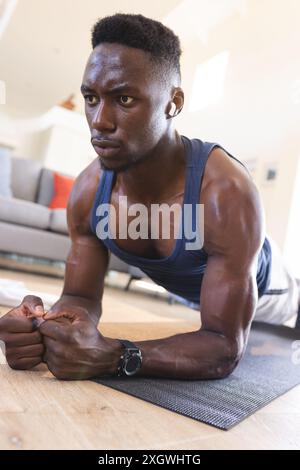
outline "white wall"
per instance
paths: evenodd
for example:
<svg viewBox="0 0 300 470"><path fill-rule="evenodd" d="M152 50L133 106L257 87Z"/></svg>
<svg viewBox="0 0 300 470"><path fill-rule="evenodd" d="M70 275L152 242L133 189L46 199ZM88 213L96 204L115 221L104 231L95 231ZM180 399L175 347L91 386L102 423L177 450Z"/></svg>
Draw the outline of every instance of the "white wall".
<svg viewBox="0 0 300 470"><path fill-rule="evenodd" d="M13 118L0 113L0 127L2 130L0 136L0 146L7 146L12 148L15 155L24 158L30 158L40 161L45 167L56 170L62 173L76 176L95 158L96 154L90 142L90 132L85 117L78 113L56 106L40 116L25 117L20 115Z"/></svg>
<svg viewBox="0 0 300 470"><path fill-rule="evenodd" d="M173 16L169 22L170 26L181 23L189 33L183 46L183 87L186 91L186 103L185 110L178 118L178 127L182 133L209 141L218 142L241 160L257 160L257 167L254 177L259 188L265 205L268 231L283 249L286 237L289 212L295 180L295 170L298 156L300 152L300 64L299 55L300 33L299 23L300 13L300 2L296 0L253 0L237 2L224 0L231 12L222 23L216 24L212 21L212 14L210 10L210 29L205 30L205 10L196 18L201 35L191 33L195 22L195 16L190 13L183 17L184 11L179 10L180 17ZM192 89L197 66L206 62L224 51L228 51L229 55L222 96L215 102L198 111L189 111L189 108L194 107ZM271 163L277 165L278 177L274 182L266 183L264 179L266 166ZM210 86L215 86L214 80L207 84L207 93L211 93ZM243 6L243 10L232 9L238 5ZM198 5L205 4L204 0L200 0Z"/></svg>
<svg viewBox="0 0 300 470"><path fill-rule="evenodd" d="M299 156L296 171L295 170L296 178L295 177L296 182L293 193L292 202L289 214L289 221L287 229L287 235L284 250L284 255L290 267L293 271L295 276L300 280L300 215L299 217L300 207L300 154Z"/></svg>

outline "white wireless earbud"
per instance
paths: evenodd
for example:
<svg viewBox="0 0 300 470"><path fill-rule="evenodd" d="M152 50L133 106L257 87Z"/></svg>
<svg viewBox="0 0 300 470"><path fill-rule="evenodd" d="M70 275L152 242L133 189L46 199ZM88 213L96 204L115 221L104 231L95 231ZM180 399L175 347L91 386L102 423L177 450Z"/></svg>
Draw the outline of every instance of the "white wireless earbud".
<svg viewBox="0 0 300 470"><path fill-rule="evenodd" d="M169 113L169 116L174 117L176 114L177 109L175 103L173 102L172 101L171 106Z"/></svg>

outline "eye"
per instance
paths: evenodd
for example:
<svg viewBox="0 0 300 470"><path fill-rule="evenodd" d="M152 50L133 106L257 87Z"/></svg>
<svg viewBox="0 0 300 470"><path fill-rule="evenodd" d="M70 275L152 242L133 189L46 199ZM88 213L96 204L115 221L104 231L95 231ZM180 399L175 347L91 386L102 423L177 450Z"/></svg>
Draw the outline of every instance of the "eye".
<svg viewBox="0 0 300 470"><path fill-rule="evenodd" d="M132 103L134 99L135 98L130 97L126 95L121 95L123 96L120 96L119 100L121 104L126 106L127 105L133 104Z"/></svg>
<svg viewBox="0 0 300 470"><path fill-rule="evenodd" d="M97 101L97 100L96 96L92 95L85 95L84 98L87 103L91 105L95 105Z"/></svg>

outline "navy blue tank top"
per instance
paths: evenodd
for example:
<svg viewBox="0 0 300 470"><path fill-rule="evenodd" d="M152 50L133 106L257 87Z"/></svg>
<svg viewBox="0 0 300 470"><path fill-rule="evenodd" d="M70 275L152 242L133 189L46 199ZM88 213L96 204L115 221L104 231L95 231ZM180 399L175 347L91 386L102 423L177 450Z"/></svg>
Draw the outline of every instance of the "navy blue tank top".
<svg viewBox="0 0 300 470"><path fill-rule="evenodd" d="M181 230L182 236L176 239L175 246L171 255L164 258L152 259L135 255L121 249L109 235L109 229L107 238L101 240L109 251L128 264L139 268L157 284L164 287L168 291L194 304L199 304L201 284L207 263L208 256L203 248L190 250L186 250L186 244L192 241L185 238L185 231ZM206 142L196 139L191 140L182 135L182 140L186 150L186 175L181 225L182 229L184 222L184 210L185 204L191 204L194 208L199 202L200 190L206 162L212 150L216 147L222 148L230 157L243 164L218 144ZM111 170L104 170L98 187L91 215L91 228L94 234L97 235L96 227L103 215L97 216L96 211L99 205L110 203L111 195L115 172ZM271 260L271 249L269 241L266 237L258 259L257 279L258 295L261 296L267 289L269 283ZM196 215L193 210L192 217Z"/></svg>

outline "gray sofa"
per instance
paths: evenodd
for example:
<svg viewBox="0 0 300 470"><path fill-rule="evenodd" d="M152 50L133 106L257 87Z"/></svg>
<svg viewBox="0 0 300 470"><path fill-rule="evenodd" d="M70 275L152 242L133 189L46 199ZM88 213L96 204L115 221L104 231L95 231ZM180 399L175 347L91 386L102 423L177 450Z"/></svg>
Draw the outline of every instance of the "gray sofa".
<svg viewBox="0 0 300 470"><path fill-rule="evenodd" d="M41 258L57 261L64 261L70 248L70 241L66 221L66 211L62 209L51 209L47 207L53 197L53 171L43 168L37 161L11 157L11 183L12 197L0 196L0 251Z"/></svg>
<svg viewBox="0 0 300 470"><path fill-rule="evenodd" d="M70 248L70 240L67 226L65 209L49 209L48 206L53 196L53 172L45 168L38 162L33 160L11 157L11 170L10 179L11 189L10 194L0 195L0 253L1 265L12 267L11 260L13 256L23 260L30 259L31 268L35 272L40 265L39 273L44 259L44 265L62 264L64 270L63 262L65 261ZM112 255L110 259L109 269L127 273L133 278L139 278L145 275L139 269L129 266ZM50 269L44 270L49 273L54 271Z"/></svg>

